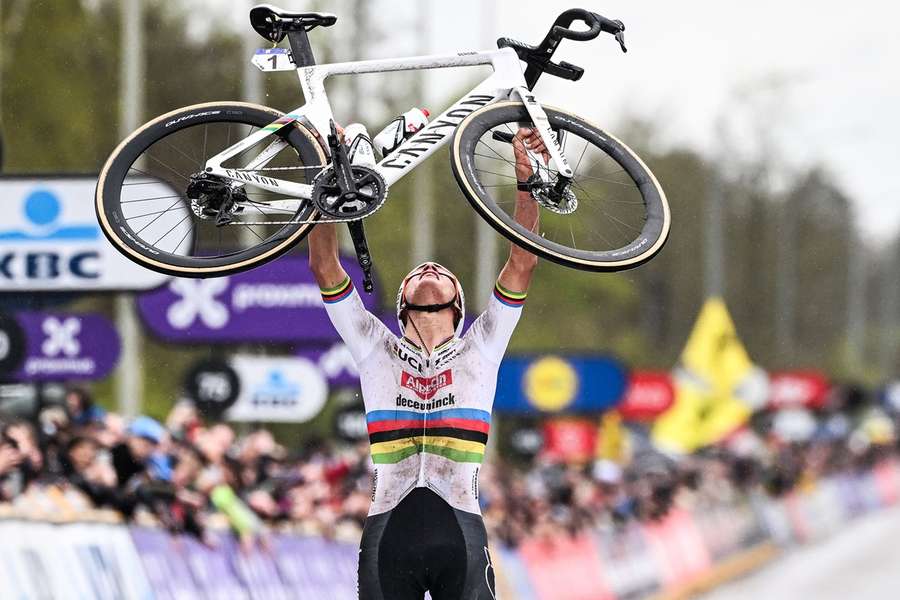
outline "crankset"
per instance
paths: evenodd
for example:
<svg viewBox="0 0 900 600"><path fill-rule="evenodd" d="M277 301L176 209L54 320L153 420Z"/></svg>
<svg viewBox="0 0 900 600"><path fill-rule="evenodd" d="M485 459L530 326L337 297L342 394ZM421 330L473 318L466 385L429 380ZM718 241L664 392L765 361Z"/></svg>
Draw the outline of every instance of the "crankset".
<svg viewBox="0 0 900 600"><path fill-rule="evenodd" d="M233 215L243 211L241 203L248 200L247 196L242 187L234 188L228 180L202 172L191 175L186 191L186 195L189 199L192 212L199 218L204 220L215 219L216 226L222 226L230 224L233 220Z"/></svg>
<svg viewBox="0 0 900 600"><path fill-rule="evenodd" d="M382 177L375 171L366 167L352 165L346 151L346 147L339 139L335 124L332 120L328 140L332 163L331 167L319 174L314 181L312 200L317 209L327 216L342 218L356 218L347 224L359 264L363 272L363 287L366 292L371 293L374 289L373 279L371 274L373 263L368 247L362 218L378 209L386 198L386 185Z"/></svg>
<svg viewBox="0 0 900 600"><path fill-rule="evenodd" d="M327 168L317 175L313 183L312 202L319 211L328 216L343 219L361 219L377 211L385 201L387 194L386 185L381 175L373 169L363 166L351 165L352 179L356 191L344 191L339 181L338 171L332 166Z"/></svg>

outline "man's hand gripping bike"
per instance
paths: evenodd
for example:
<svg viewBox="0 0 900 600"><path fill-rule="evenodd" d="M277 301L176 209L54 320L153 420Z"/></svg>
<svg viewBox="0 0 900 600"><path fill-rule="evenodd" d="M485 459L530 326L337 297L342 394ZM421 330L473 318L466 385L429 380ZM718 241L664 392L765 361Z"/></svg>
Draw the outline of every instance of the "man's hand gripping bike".
<svg viewBox="0 0 900 600"><path fill-rule="evenodd" d="M297 70L306 104L286 114L264 106L235 102L214 102L182 108L156 118L133 133L112 152L99 177L96 195L97 216L107 238L129 258L151 269L174 276L209 277L239 272L270 261L299 243L317 222L347 222L369 291L371 265L362 220L383 206L389 187L449 142L452 172L469 203L496 230L519 246L560 264L589 271L616 271L638 266L653 257L665 243L670 227L670 212L663 190L641 159L618 139L572 113L540 104L532 90L543 73L577 82L585 70L565 62L551 62L562 39L588 41L606 32L614 36L624 50L624 24L581 9L563 11L538 47L501 37L496 51L316 65L307 34L314 28L334 25L336 16L322 13L293 13L262 4L249 11L252 27L273 44L288 38L290 47L258 51L253 62L264 70ZM323 82L331 76L491 64L493 73L372 168L350 163L345 145L339 140ZM516 179L512 138L520 127L536 128L550 154L549 163L529 153L535 175L523 186L543 209L538 232L521 227L513 217L517 190L523 187ZM580 20L588 29L571 27Z"/></svg>

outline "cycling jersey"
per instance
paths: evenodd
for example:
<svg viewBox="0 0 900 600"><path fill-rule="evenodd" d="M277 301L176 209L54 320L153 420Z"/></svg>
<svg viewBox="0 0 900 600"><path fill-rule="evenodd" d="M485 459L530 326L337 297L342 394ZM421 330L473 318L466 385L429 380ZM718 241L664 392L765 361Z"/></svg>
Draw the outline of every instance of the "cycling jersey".
<svg viewBox="0 0 900 600"><path fill-rule="evenodd" d="M489 433L498 369L520 315L525 296L508 291L497 284L488 306L462 337L453 337L436 347L430 355L405 337L398 338L379 320L365 309L348 277L339 287L321 291L329 317L358 365L374 467L372 500L369 516L390 511L416 487L429 488L455 509L480 514L478 499L478 475Z"/></svg>

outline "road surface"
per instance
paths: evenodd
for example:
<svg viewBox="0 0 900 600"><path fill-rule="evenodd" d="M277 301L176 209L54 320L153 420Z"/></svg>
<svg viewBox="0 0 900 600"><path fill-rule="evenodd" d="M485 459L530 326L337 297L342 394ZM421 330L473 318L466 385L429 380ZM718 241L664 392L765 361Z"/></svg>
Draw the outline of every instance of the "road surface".
<svg viewBox="0 0 900 600"><path fill-rule="evenodd" d="M703 596L703 600L795 600L804 599L827 600L878 600L900 598L900 507L874 513L849 523L843 531L818 543L789 550L767 566L743 579L725 585Z"/></svg>

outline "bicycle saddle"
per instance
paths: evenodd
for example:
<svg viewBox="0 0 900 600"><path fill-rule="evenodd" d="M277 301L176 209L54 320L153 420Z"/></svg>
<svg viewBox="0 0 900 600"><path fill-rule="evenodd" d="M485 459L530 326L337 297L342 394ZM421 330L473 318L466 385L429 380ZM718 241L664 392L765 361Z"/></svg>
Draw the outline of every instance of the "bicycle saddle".
<svg viewBox="0 0 900 600"><path fill-rule="evenodd" d="M252 8L249 15L251 24L255 31L264 38L274 43L280 42L289 31L309 31L318 26L328 27L335 24L338 18L334 15L329 13L310 12L304 13L287 11L268 4L261 4Z"/></svg>

